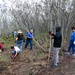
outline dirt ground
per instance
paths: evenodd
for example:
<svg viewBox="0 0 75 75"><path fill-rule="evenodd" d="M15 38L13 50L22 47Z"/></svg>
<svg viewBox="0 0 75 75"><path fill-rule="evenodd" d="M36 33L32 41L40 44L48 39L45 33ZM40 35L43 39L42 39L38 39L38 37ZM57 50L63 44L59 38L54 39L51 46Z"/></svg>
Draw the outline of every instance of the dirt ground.
<svg viewBox="0 0 75 75"><path fill-rule="evenodd" d="M18 58L13 61L12 61L10 57L11 51L10 49L5 50L4 52L0 53L0 75L75 75L75 58L67 55L66 56L64 51L61 52L64 54L60 54L60 62L58 66L59 67L53 68L51 68L51 65L53 61L53 55L51 51L51 54L50 63L48 63L48 53L41 52L43 51L39 48L33 48L33 49L32 51L28 49L23 49L22 53L17 57Z"/></svg>

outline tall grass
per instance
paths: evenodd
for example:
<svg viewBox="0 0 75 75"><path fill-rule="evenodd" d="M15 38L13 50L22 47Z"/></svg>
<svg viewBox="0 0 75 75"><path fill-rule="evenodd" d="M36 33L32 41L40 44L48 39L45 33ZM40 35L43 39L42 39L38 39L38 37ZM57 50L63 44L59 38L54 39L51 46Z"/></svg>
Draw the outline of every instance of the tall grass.
<svg viewBox="0 0 75 75"><path fill-rule="evenodd" d="M48 49L49 47L49 40L50 42L49 38L49 34L47 33L42 32L38 34L35 34L35 37L34 37L39 44L45 49ZM38 45L34 43L36 46Z"/></svg>

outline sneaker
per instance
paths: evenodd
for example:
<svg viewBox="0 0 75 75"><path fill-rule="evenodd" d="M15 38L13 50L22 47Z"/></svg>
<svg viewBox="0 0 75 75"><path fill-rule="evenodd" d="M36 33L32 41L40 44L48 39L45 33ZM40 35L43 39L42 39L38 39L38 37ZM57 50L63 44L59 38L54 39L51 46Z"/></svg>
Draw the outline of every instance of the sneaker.
<svg viewBox="0 0 75 75"><path fill-rule="evenodd" d="M61 64L59 62L56 64Z"/></svg>
<svg viewBox="0 0 75 75"><path fill-rule="evenodd" d="M75 54L70 55L74 57L75 57Z"/></svg>
<svg viewBox="0 0 75 75"><path fill-rule="evenodd" d="M69 54L71 53L67 52L64 54L71 55Z"/></svg>
<svg viewBox="0 0 75 75"><path fill-rule="evenodd" d="M58 66L54 64L53 65L52 63L51 68L56 68Z"/></svg>

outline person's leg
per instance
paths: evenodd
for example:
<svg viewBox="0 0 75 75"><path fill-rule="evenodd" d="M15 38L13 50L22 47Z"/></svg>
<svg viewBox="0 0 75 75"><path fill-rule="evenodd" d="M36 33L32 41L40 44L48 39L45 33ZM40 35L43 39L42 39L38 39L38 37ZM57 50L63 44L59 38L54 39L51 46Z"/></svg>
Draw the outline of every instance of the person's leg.
<svg viewBox="0 0 75 75"><path fill-rule="evenodd" d="M21 40L20 43L20 50L22 51L23 40Z"/></svg>
<svg viewBox="0 0 75 75"><path fill-rule="evenodd" d="M59 52L60 48L57 48L57 56L56 60L57 58L56 62L58 65L59 61Z"/></svg>
<svg viewBox="0 0 75 75"><path fill-rule="evenodd" d="M73 43L72 48L72 52L73 50L72 55L74 54L75 56L75 45Z"/></svg>
<svg viewBox="0 0 75 75"><path fill-rule="evenodd" d="M29 40L27 38L26 41L25 47L26 49L29 43Z"/></svg>
<svg viewBox="0 0 75 75"><path fill-rule="evenodd" d="M56 65L56 67L59 62L59 52L60 48L54 48L54 65Z"/></svg>
<svg viewBox="0 0 75 75"><path fill-rule="evenodd" d="M30 50L32 50L32 40L30 40Z"/></svg>
<svg viewBox="0 0 75 75"><path fill-rule="evenodd" d="M72 49L73 41L70 41L69 45L68 46L68 53L70 53L71 47Z"/></svg>
<svg viewBox="0 0 75 75"><path fill-rule="evenodd" d="M69 44L68 47L68 52L70 53L71 48L71 44Z"/></svg>

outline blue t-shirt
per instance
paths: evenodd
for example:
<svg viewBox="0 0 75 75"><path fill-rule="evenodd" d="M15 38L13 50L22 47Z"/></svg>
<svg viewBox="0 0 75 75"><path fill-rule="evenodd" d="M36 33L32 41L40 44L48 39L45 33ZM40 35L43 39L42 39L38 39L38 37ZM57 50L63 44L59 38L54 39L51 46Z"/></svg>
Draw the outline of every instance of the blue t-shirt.
<svg viewBox="0 0 75 75"><path fill-rule="evenodd" d="M70 35L70 40L75 41L75 32L72 32L71 37Z"/></svg>
<svg viewBox="0 0 75 75"><path fill-rule="evenodd" d="M34 34L29 32L26 32L27 39L28 38L33 38L34 36Z"/></svg>

